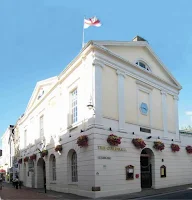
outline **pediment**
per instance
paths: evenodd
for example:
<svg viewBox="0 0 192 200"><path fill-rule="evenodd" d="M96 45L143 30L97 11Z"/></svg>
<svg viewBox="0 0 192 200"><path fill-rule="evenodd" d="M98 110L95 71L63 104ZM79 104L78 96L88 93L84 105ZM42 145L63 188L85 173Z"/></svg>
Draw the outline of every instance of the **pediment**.
<svg viewBox="0 0 192 200"><path fill-rule="evenodd" d="M146 41L134 42L120 42L106 41L108 42L102 41L95 41L94 43L104 48L121 58L128 61L137 67L141 68L140 67L136 65L137 61L142 61L148 65L150 73L170 84L176 86L180 89L182 88L180 84L178 82L169 71L153 51L149 45Z"/></svg>
<svg viewBox="0 0 192 200"><path fill-rule="evenodd" d="M32 95L30 99L26 110L25 113L30 110L42 99L45 94L46 96L46 94L57 81L57 77L54 77L47 79L37 82L37 83L33 91Z"/></svg>

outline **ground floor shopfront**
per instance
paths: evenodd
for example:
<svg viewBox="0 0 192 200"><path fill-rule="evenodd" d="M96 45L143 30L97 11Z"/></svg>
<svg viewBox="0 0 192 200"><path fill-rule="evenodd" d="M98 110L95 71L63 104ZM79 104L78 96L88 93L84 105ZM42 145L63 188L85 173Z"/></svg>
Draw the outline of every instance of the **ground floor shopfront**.
<svg viewBox="0 0 192 200"><path fill-rule="evenodd" d="M173 152L169 146L174 142L170 139L148 138L144 135L139 136L135 134L129 133L113 132L108 130L92 128L83 133L88 136L88 147L84 147L80 148L77 144L77 137L83 135L79 132L74 133L70 138L67 133L61 136L61 144L63 148L61 152L55 152L54 144L47 145L48 155L42 158L40 154L35 151L36 146L30 148L30 150L23 158L32 154L36 153L36 159L25 162L23 161L20 165L20 179L23 180L25 187L43 188L46 182L47 189L62 192L75 194L94 198L95 197L109 196L113 195L131 193L140 191L144 188L154 188L154 189L173 186L177 185L188 184L192 182L192 155L186 152L187 142L190 146L191 137L185 136L181 136L181 142L177 142L180 148L179 152ZM121 142L118 146L111 146L107 141L108 136L112 133L120 137L122 137ZM132 144L132 139L140 137L144 139L146 145L143 149L137 148ZM160 151L154 149L154 141L159 141L163 142L165 146L164 150Z"/></svg>

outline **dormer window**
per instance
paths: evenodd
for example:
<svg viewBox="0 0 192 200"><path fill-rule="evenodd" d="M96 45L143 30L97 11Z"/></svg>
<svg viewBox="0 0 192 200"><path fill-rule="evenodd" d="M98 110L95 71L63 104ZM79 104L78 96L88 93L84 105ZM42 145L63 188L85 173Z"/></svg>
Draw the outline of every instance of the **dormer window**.
<svg viewBox="0 0 192 200"><path fill-rule="evenodd" d="M151 71L147 64L146 64L142 61L137 61L136 64L137 65L144 69L148 71Z"/></svg>

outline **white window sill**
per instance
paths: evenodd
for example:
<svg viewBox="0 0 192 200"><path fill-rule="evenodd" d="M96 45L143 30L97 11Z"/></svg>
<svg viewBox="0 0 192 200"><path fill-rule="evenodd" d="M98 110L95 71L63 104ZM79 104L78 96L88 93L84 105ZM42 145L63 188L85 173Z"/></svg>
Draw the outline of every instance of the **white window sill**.
<svg viewBox="0 0 192 200"><path fill-rule="evenodd" d="M50 184L56 184L56 181L51 181Z"/></svg>
<svg viewBox="0 0 192 200"><path fill-rule="evenodd" d="M69 130L72 130L78 127L81 123L82 122L76 122L74 123L69 126L68 127Z"/></svg>
<svg viewBox="0 0 192 200"><path fill-rule="evenodd" d="M68 182L68 185L78 185L78 182Z"/></svg>

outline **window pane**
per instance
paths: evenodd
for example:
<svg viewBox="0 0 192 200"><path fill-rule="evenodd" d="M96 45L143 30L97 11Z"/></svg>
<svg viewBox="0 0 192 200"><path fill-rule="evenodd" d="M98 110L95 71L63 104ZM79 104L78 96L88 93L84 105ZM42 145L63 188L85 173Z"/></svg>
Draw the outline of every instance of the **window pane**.
<svg viewBox="0 0 192 200"><path fill-rule="evenodd" d="M55 155L52 160L52 180L55 181L56 179L56 162Z"/></svg>
<svg viewBox="0 0 192 200"><path fill-rule="evenodd" d="M75 90L71 93L72 98L71 102L72 100L71 104L72 106L71 110L72 116L72 123L78 122L77 121L77 89Z"/></svg>
<svg viewBox="0 0 192 200"><path fill-rule="evenodd" d="M145 68L146 68L145 64L141 62L139 62L140 67Z"/></svg>
<svg viewBox="0 0 192 200"><path fill-rule="evenodd" d="M75 151L72 155L71 162L71 166L72 178L72 182L77 182L78 180L77 165L77 155Z"/></svg>

